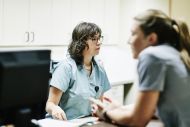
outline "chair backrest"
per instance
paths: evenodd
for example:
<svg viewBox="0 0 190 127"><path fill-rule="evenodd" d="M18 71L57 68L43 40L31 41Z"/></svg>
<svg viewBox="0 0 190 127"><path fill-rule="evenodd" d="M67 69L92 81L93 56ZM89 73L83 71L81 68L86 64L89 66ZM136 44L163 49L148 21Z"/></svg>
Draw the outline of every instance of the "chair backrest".
<svg viewBox="0 0 190 127"><path fill-rule="evenodd" d="M50 78L51 78L53 73L59 62L60 61L51 60L50 63Z"/></svg>

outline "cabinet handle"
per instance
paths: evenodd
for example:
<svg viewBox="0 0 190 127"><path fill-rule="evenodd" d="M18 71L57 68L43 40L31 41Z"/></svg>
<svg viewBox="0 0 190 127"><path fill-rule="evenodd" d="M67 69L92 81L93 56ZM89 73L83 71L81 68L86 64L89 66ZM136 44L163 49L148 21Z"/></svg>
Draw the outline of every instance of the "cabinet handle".
<svg viewBox="0 0 190 127"><path fill-rule="evenodd" d="M25 42L29 42L29 32L25 32Z"/></svg>
<svg viewBox="0 0 190 127"><path fill-rule="evenodd" d="M31 42L35 42L34 41L35 37L34 39L35 35L34 32L31 32L31 36L32 38Z"/></svg>

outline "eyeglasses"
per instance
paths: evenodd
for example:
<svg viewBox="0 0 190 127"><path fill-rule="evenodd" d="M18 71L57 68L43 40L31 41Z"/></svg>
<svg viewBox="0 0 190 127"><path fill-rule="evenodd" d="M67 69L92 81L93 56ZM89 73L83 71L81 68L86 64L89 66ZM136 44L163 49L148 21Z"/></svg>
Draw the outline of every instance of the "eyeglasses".
<svg viewBox="0 0 190 127"><path fill-rule="evenodd" d="M96 42L101 42L102 44L103 40L103 36L101 36L97 38L93 37L88 38L93 41L91 42L98 43Z"/></svg>

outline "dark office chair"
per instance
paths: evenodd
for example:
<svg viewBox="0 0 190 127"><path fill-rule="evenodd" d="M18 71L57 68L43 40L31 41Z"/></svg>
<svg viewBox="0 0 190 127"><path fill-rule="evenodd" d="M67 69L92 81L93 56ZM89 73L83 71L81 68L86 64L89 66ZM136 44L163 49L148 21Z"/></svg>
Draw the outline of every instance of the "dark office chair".
<svg viewBox="0 0 190 127"><path fill-rule="evenodd" d="M52 75L59 62L54 60L51 60L50 65L50 80L52 77Z"/></svg>

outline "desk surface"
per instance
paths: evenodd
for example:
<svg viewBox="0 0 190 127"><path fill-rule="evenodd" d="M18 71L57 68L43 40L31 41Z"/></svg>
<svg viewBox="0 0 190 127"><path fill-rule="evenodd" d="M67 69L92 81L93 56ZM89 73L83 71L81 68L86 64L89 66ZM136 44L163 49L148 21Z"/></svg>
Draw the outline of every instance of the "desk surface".
<svg viewBox="0 0 190 127"><path fill-rule="evenodd" d="M85 127L118 127L120 126L108 123L101 121L100 123L88 126L82 126ZM159 120L151 120L146 127L164 127L163 123Z"/></svg>
<svg viewBox="0 0 190 127"><path fill-rule="evenodd" d="M79 126L86 127L119 127L118 125L110 124L112 123L107 123L103 121L96 121L99 119L95 117L85 117L87 118L75 119L75 120L71 122L72 121L64 121L49 119L43 119L38 121L39 125L41 125L43 127L64 127L62 126L73 127ZM151 120L146 127L164 127L163 123L159 120ZM84 124L91 123L90 121L94 122L97 124L90 125L86 125Z"/></svg>
<svg viewBox="0 0 190 127"><path fill-rule="evenodd" d="M102 122L92 125L86 126L82 126L85 127L120 127L118 126L113 124L107 123L102 121Z"/></svg>

